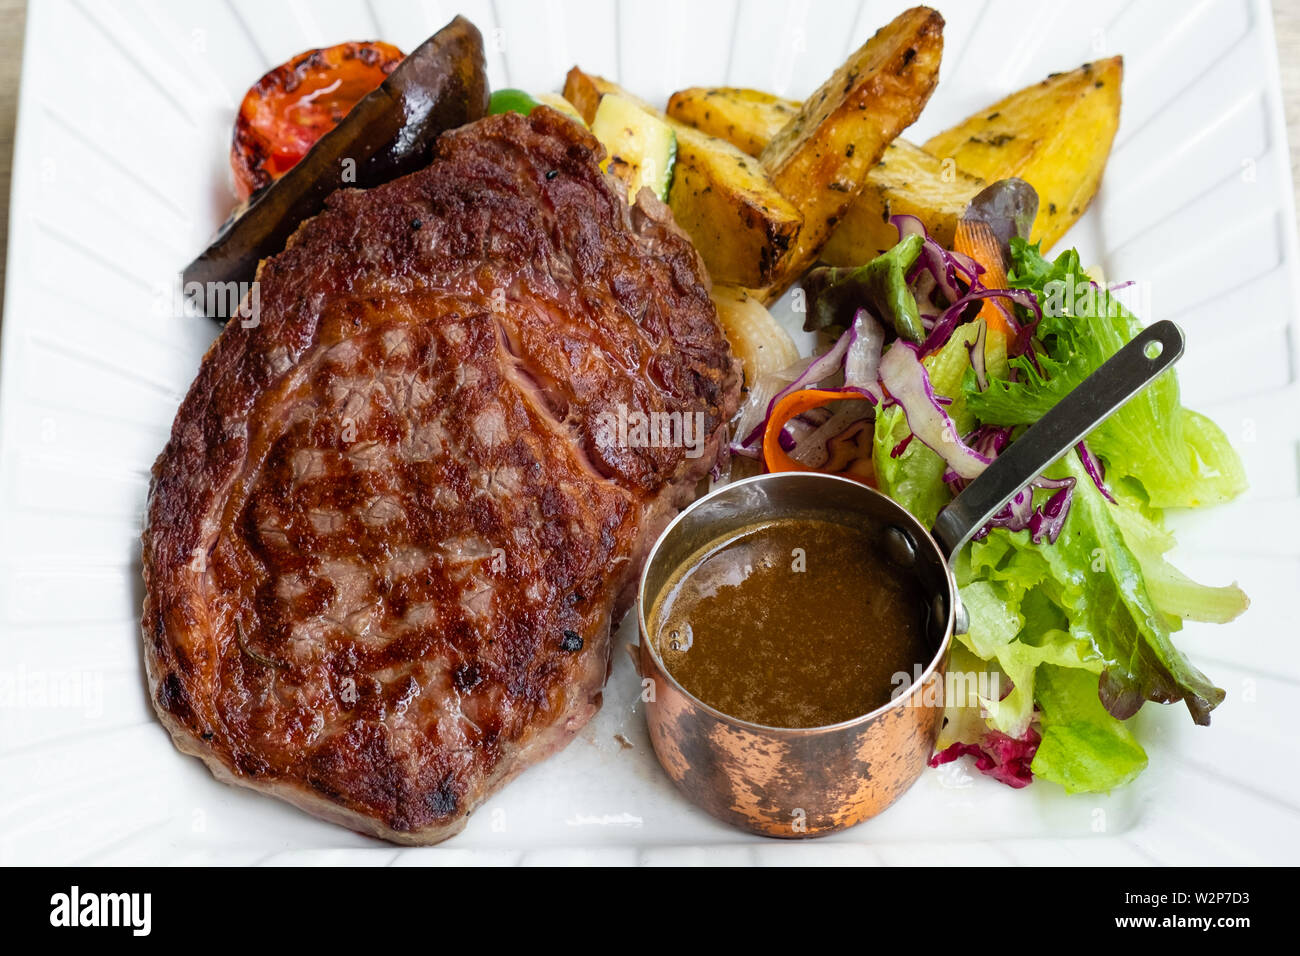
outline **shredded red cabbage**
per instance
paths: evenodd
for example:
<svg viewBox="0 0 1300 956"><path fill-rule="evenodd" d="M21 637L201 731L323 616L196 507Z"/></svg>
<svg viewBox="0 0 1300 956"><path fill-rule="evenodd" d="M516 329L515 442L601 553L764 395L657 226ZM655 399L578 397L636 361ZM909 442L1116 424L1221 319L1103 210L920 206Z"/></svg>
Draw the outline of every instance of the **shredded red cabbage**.
<svg viewBox="0 0 1300 956"><path fill-rule="evenodd" d="M805 389L815 387L821 382L842 369L843 361L850 344L849 332L845 332L832 346L829 350L811 362L805 370L787 386L776 393L769 402L764 418L740 443L742 448L757 447L761 442L769 419L777 404L789 394Z"/></svg>
<svg viewBox="0 0 1300 956"><path fill-rule="evenodd" d="M901 406L911 432L923 443L941 457L952 471L969 481L982 472L992 460L968 446L959 436L955 425L935 395L928 374L914 345L898 339L884 355L880 364L880 382L887 392L891 403Z"/></svg>
<svg viewBox="0 0 1300 956"><path fill-rule="evenodd" d="M792 381L771 398L762 419L745 437L731 445L731 453L752 457L761 457L761 444L769 420L778 403L789 394L808 388L819 388L827 391L855 393L878 407L883 399L878 380L881 355L885 334L880 324L864 309L858 309L851 327L839 337L829 350L816 358ZM790 452L797 442L783 430L780 439L784 451ZM834 378L842 378L843 384L829 387L824 383Z"/></svg>
<svg viewBox="0 0 1300 956"><path fill-rule="evenodd" d="M974 757L976 769L1000 782L1017 789L1027 786L1033 779L1031 767L1034 756L1041 741L1040 735L1033 728L1029 728L1023 738L1018 739L991 729L984 735L979 744L956 743L930 757L929 765L934 768L966 756Z"/></svg>
<svg viewBox="0 0 1300 956"><path fill-rule="evenodd" d="M1104 465L1093 456L1087 446L1086 441L1080 441L1075 447L1081 461L1087 473L1103 496L1112 503L1116 503L1116 500L1104 484Z"/></svg>
<svg viewBox="0 0 1300 956"><path fill-rule="evenodd" d="M945 249L931 236L917 217L909 215L895 215L889 220L898 231L900 240L912 235L920 235L923 241L922 252L908 278L918 302L918 308L928 333L921 350L922 358L942 347L961 323L967 307L978 300L993 299L1014 333L1009 346L1009 354L1020 354L1029 348L1033 329L1041 318L1041 309L1034 293L1025 290L985 288L979 278L984 268L967 256ZM1022 326L1007 307L999 299L1021 306L1033 314L1033 320ZM935 291L942 295L943 302L935 302Z"/></svg>
<svg viewBox="0 0 1300 956"><path fill-rule="evenodd" d="M876 407L901 406L910 432L892 448L891 457L901 456L915 437L941 457L948 466L943 478L956 495L991 463L1011 440L1011 429L985 426L961 438L946 410L952 399L935 394L922 358L943 347L976 304L989 299L1001 310L1014 334L1007 347L1010 354L1027 354L1033 362L1032 335L1043 314L1034 293L1022 290L985 288L980 280L984 268L968 257L942 248L916 216L900 215L890 217L902 240L914 234L922 238L922 250L908 277L927 335L921 347L899 339L885 350L885 327L865 309L858 309L848 330L824 353L812 360L768 401L762 418L743 438L730 446L732 453L760 459L763 436L777 404L788 395L807 388L856 393ZM1068 515L1074 488L1074 479L1051 480L1040 476L997 513L974 537L983 539L993 527L1029 531L1033 542L1057 541ZM786 423L778 439L787 454L799 448L813 455L836 436L832 433L856 426L864 416L848 408L834 412L814 410ZM975 341L966 347L979 388L988 387L985 359L986 327L981 323ZM1103 494L1114 500L1105 487L1100 465L1081 442L1077 448L1086 470ZM1032 318L1023 324L1017 320L1012 306L1019 306ZM1036 490L1052 492L1042 504L1034 506Z"/></svg>
<svg viewBox="0 0 1300 956"><path fill-rule="evenodd" d="M1059 536L1067 518L1075 484L1074 478L1050 479L1040 475L1001 509L973 536L973 540L983 540L992 528L998 527L1013 531L1029 530L1033 543L1041 543L1044 539L1054 544ZM963 438L967 445L991 461L1010 443L1012 428L984 424ZM942 477L955 495L959 494L971 480L950 469ZM1034 507L1034 492L1037 489L1055 492L1041 506Z"/></svg>
<svg viewBox="0 0 1300 956"><path fill-rule="evenodd" d="M854 320L847 333L849 341L843 364L844 386L860 388L874 393L878 383L880 363L885 335L884 327L864 309L858 309L855 314Z"/></svg>
<svg viewBox="0 0 1300 956"><path fill-rule="evenodd" d="M920 219L911 215L894 215L889 220L897 229L900 241L911 235L920 235L923 241L922 251L908 278L912 285L922 271L928 272L936 289L945 297L947 304L955 303L962 297L961 282L969 287L978 281L978 275L983 269L968 258L945 249L931 237ZM918 304L923 320L927 317L934 319L937 315L931 293L918 297ZM927 293L923 287L917 291Z"/></svg>

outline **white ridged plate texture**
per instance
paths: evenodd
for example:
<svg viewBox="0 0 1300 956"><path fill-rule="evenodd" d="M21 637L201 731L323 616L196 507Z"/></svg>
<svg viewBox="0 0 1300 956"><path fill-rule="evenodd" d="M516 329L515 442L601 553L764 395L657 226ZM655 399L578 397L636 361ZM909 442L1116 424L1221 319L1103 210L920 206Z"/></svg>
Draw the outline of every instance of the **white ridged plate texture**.
<svg viewBox="0 0 1300 956"><path fill-rule="evenodd" d="M1248 613L1229 627L1189 625L1177 640L1229 694L1208 729L1194 727L1184 710L1146 706L1138 718L1152 763L1136 784L1108 796L1069 796L1045 783L1017 793L954 765L927 773L899 804L871 822L823 841L790 844L749 838L698 812L673 791L648 748L629 659L619 649L603 710L573 744L493 797L457 838L437 848L399 850L314 820L279 802L216 783L197 760L177 754L149 708L139 654L139 534L149 470L215 328L201 321L169 318L158 296L229 210L228 135L238 97L267 68L308 47L379 37L409 49L461 11L485 34L491 85L557 90L571 64L610 76L653 101L687 85L748 85L802 97L905 3L764 0L627 2L230 0L226 2L35 0L29 12L17 137L0 373L0 735L0 863L392 863L433 865L488 862L994 864L1027 863L1292 863L1300 849L1300 766L1294 729L1300 694L1295 602L1300 587L1300 395L1297 385L1297 241L1271 15L1265 2L950 2L941 84L910 138L920 139L1047 73L1120 52L1126 60L1123 121L1097 202L1067 239L1112 279L1136 279L1148 293L1145 319L1175 318L1190 341L1180 372L1186 403L1215 417L1242 451L1253 487L1240 501L1212 512L1175 516L1183 569L1212 584L1238 580L1254 600Z"/></svg>

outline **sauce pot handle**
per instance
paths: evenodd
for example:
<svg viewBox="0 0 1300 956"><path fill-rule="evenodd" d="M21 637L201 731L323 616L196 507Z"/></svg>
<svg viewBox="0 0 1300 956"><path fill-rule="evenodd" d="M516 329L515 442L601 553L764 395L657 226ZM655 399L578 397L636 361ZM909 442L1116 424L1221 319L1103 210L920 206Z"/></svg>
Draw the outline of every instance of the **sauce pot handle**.
<svg viewBox="0 0 1300 956"><path fill-rule="evenodd" d="M951 560L979 529L1047 467L1066 454L1090 432L1180 358L1185 346L1183 333L1176 324L1165 319L1148 327L1123 347L1015 440L938 515L932 533L943 551Z"/></svg>

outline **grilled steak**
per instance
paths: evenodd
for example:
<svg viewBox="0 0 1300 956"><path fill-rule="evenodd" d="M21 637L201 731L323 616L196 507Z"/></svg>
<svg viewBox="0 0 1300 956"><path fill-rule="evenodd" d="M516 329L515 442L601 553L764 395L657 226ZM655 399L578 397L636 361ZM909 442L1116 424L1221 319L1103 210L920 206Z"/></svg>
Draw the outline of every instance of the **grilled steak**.
<svg viewBox="0 0 1300 956"><path fill-rule="evenodd" d="M530 115L495 115L442 136L430 167L375 189L339 191L259 273L260 321L252 328L231 321L207 353L154 470L143 545L145 658L154 706L180 749L203 758L219 778L276 795L320 816L401 843L433 843L455 833L478 803L525 767L561 748L598 709L610 662L611 630L628 608L648 545L714 463L740 387L697 254L648 191L632 209L598 166L600 146L583 128L547 108ZM670 434L643 427L650 422L688 425ZM689 444L691 422L702 424L701 444Z"/></svg>

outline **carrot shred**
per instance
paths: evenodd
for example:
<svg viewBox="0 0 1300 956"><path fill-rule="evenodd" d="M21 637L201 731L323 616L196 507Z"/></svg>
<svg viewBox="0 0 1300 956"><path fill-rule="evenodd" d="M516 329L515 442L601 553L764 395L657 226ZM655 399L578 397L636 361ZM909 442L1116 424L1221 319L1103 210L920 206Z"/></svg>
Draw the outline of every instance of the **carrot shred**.
<svg viewBox="0 0 1300 956"><path fill-rule="evenodd" d="M990 226L984 222L962 219L957 226L953 250L971 258L985 269L981 281L986 288L992 289L1007 288L1007 278L1000 247ZM990 332L999 333L1005 339L1010 339L1013 333L1001 308L991 299L985 299L977 317L984 320Z"/></svg>
<svg viewBox="0 0 1300 956"><path fill-rule="evenodd" d="M798 461L788 454L781 446L780 438L786 424L792 419L812 409L843 400L860 400L862 396L852 392L843 392L821 389L800 389L782 398L773 409L765 428L762 446L765 465L770 472L796 471L801 472L817 472L821 470ZM833 473L875 487L874 470L869 474L851 469Z"/></svg>

